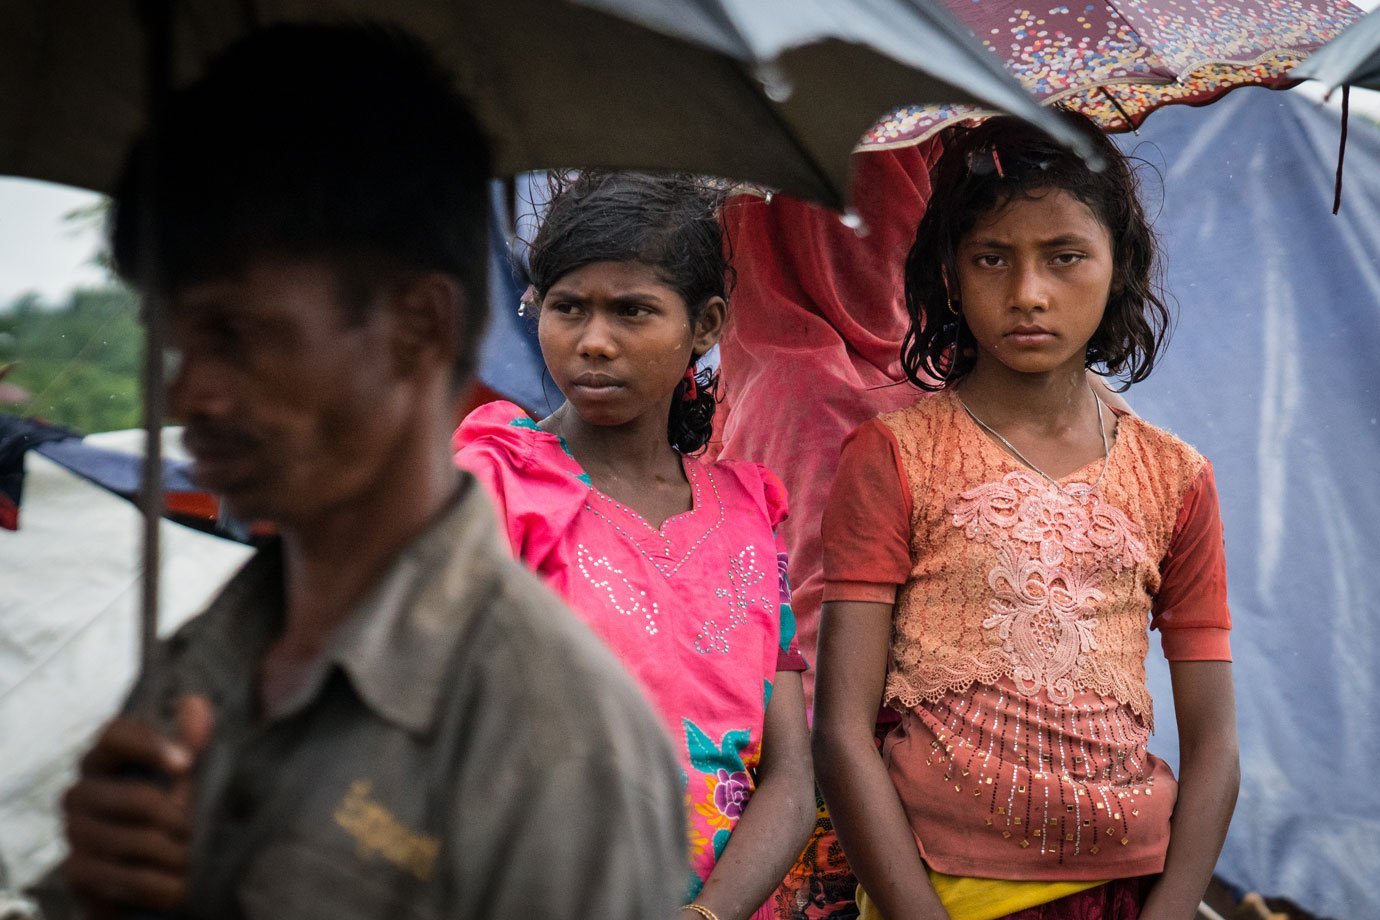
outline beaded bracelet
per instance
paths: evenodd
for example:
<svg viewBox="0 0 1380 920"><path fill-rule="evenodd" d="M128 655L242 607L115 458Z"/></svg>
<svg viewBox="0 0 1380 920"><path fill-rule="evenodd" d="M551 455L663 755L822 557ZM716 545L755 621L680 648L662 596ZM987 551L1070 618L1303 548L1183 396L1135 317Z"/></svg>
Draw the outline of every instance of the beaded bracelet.
<svg viewBox="0 0 1380 920"><path fill-rule="evenodd" d="M689 910L698 914L707 920L719 920L718 916L710 909L700 904L693 903L684 905L681 909L683 911Z"/></svg>

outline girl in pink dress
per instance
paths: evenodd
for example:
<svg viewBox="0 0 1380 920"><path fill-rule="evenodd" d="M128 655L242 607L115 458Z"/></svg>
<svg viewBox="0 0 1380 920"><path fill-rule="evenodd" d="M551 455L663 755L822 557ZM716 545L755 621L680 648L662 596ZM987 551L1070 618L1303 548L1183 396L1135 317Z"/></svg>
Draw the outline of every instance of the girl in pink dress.
<svg viewBox="0 0 1380 920"><path fill-rule="evenodd" d="M813 785L800 672L806 667L795 641L784 552L775 531L787 514L786 490L766 467L746 461L703 462L693 457L709 439L715 402L712 375L696 369L700 359L717 341L726 315L727 273L714 194L694 179L587 172L559 187L531 249L529 307L537 311L539 341L549 373L567 401L539 423L510 403L492 403L473 412L455 433L456 460L489 488L516 555L543 577L619 656L659 710L679 750L685 772L691 865L685 911L712 920L744 919L760 909L800 852L814 820Z"/></svg>
<svg viewBox="0 0 1380 920"><path fill-rule="evenodd" d="M1140 419L1107 406L1087 380L1090 367L1137 382L1150 373L1169 318L1155 282L1155 245L1128 162L1085 118L1068 115L1107 162L1098 172L1026 124L1002 117L948 135L931 181L934 192L906 264L906 293L912 321L901 359L912 382L931 392L913 405L866 422L847 439L823 523L825 588L814 721L818 780L859 885L864 920L1037 920L1191 920L1208 882L1233 810L1238 776L1222 535L1211 465L1191 447ZM1155 713L1146 684L1147 628L1159 630L1170 667L1181 748L1180 777L1146 749ZM871 730L879 701L900 716L879 758Z"/></svg>

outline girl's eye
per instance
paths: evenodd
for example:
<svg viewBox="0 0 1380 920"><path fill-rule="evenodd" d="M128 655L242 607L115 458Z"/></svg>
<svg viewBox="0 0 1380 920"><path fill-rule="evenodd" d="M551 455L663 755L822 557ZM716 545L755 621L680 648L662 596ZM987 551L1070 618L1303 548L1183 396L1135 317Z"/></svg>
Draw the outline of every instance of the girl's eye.
<svg viewBox="0 0 1380 920"><path fill-rule="evenodd" d="M653 312L645 306L635 305L625 305L619 310L622 316L633 318L638 318L649 315Z"/></svg>
<svg viewBox="0 0 1380 920"><path fill-rule="evenodd" d="M977 256L974 261L977 265L987 268L998 267L1002 261L1000 256L993 254L983 254Z"/></svg>
<svg viewBox="0 0 1380 920"><path fill-rule="evenodd" d="M579 309L577 304L565 301L558 301L547 308L556 313L568 315L574 313Z"/></svg>
<svg viewBox="0 0 1380 920"><path fill-rule="evenodd" d="M1084 254L1077 252L1058 253L1053 260L1057 265L1072 265L1082 261L1085 257Z"/></svg>

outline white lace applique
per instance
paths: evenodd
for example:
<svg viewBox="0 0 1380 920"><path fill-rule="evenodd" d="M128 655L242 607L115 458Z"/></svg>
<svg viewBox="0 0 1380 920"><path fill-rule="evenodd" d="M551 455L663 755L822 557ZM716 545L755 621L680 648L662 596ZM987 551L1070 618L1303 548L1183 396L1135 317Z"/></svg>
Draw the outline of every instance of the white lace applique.
<svg viewBox="0 0 1380 920"><path fill-rule="evenodd" d="M606 596L611 608L623 615L645 620L644 627L648 635L654 636L658 633L657 618L659 612L657 602L648 600L646 591L637 587L605 556L596 556L582 543L577 548L577 567L591 585Z"/></svg>
<svg viewBox="0 0 1380 920"><path fill-rule="evenodd" d="M1109 567L1116 572L1133 565L1147 550L1137 526L1119 509L1104 502L1085 482L1056 486L1024 471L1011 471L998 482L987 483L964 492L949 507L953 523L971 539L993 546L998 560L987 576L993 595L983 627L996 633L1010 662L1012 678L1023 694L1034 697L1042 688L1056 705L1070 702L1077 688L1073 679L1088 663L1088 656L1097 649L1098 605L1106 598L1096 574Z"/></svg>
<svg viewBox="0 0 1380 920"><path fill-rule="evenodd" d="M760 589L768 580L768 572L759 565L756 546L750 545L728 560L728 575L729 587L716 589L715 596L726 601L728 616L721 626L712 619L706 619L695 643L696 650L705 654L714 651L726 654L729 650L728 633L747 622L750 608L754 605L770 608L772 604L770 597ZM776 575L775 560L773 556L772 576Z"/></svg>

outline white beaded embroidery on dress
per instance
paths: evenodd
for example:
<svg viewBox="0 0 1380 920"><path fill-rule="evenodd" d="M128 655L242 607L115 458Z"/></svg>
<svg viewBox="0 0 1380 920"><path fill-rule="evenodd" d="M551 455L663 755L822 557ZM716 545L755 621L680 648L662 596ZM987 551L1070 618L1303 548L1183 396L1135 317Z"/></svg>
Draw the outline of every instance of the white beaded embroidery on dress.
<svg viewBox="0 0 1380 920"><path fill-rule="evenodd" d="M577 567L593 587L606 596L610 607L622 615L645 620L644 627L648 635L655 636L658 631L657 621L658 607L655 601L647 601L647 591L634 586L622 571L614 566L606 556L596 556L582 543L577 548Z"/></svg>
<svg viewBox="0 0 1380 920"><path fill-rule="evenodd" d="M758 587L766 583L775 588L775 582L768 582L767 573L758 563L756 546L749 545L735 556L729 557L728 572L729 588L717 588L714 596L727 602L728 618L721 623L716 623L713 618L706 619L695 641L695 650L706 654L712 651L727 653L729 649L728 636L729 632L747 622L750 608L755 605L769 609L772 605L771 596Z"/></svg>

